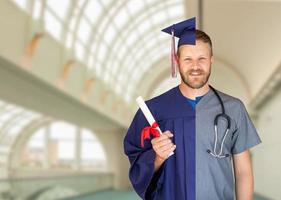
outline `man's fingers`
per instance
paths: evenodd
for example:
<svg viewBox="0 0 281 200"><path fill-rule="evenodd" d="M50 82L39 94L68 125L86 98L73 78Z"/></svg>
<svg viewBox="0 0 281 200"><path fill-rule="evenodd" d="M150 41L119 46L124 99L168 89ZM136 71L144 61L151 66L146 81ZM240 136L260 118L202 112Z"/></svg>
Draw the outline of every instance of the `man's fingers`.
<svg viewBox="0 0 281 200"><path fill-rule="evenodd" d="M161 135L161 136L153 138L151 141L152 144L155 144L167 139L168 139L168 136L164 135Z"/></svg>
<svg viewBox="0 0 281 200"><path fill-rule="evenodd" d="M173 145L175 144L171 143L169 144L168 144L164 146L158 148L157 151L162 152L163 152L172 147L173 147Z"/></svg>
<svg viewBox="0 0 281 200"><path fill-rule="evenodd" d="M166 140L157 141L153 143L154 148L156 148L156 149L171 143L173 142L169 139L164 139Z"/></svg>
<svg viewBox="0 0 281 200"><path fill-rule="evenodd" d="M159 142L166 139L173 137L173 134L169 131L165 131L163 134L158 137L154 138L151 140L152 144L155 143Z"/></svg>
<svg viewBox="0 0 281 200"><path fill-rule="evenodd" d="M171 145L173 146L169 148L163 151L164 152L157 153L158 156L164 160L166 160L170 155L176 148L176 145Z"/></svg>
<svg viewBox="0 0 281 200"><path fill-rule="evenodd" d="M173 135L170 131L166 131L162 134L165 135L167 135L169 138L174 136Z"/></svg>
<svg viewBox="0 0 281 200"><path fill-rule="evenodd" d="M175 150L176 146L172 143L171 138L174 135L169 131L164 131L163 134L158 137L152 139L151 142L154 150L159 157L163 159L167 159L171 153L172 152Z"/></svg>
<svg viewBox="0 0 281 200"><path fill-rule="evenodd" d="M169 148L164 151L163 152L164 157L167 158L168 158L171 153L176 149L176 145L171 145L173 146Z"/></svg>

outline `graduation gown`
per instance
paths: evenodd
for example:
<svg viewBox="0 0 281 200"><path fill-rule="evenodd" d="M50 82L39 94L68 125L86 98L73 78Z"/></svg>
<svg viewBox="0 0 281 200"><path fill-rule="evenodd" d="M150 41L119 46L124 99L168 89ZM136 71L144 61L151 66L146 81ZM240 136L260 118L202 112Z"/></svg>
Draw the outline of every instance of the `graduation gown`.
<svg viewBox="0 0 281 200"><path fill-rule="evenodd" d="M140 135L143 128L149 125L142 112L138 110L129 128L126 136L124 140L124 145L125 153L128 157L131 165L129 173L129 177L136 192L144 199L179 200L187 199L195 199L195 110L189 105L184 97L179 93L179 89L176 88L166 93L146 102L153 115L162 131L170 130L175 136L171 139L177 146L174 152L174 154L167 159L159 170L154 175L154 167L155 153L149 140L145 140L145 147L141 149L140 139Z"/></svg>

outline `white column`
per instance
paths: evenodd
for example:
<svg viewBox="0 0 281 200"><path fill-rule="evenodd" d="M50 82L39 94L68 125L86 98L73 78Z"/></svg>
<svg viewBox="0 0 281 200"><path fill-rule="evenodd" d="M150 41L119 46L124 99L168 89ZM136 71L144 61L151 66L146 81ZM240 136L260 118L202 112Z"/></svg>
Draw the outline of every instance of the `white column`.
<svg viewBox="0 0 281 200"><path fill-rule="evenodd" d="M44 136L45 152L45 154L43 164L43 168L46 169L50 168L51 162L51 158L50 160L51 156L50 153L51 143L50 132L50 128L49 124L46 128L46 130Z"/></svg>
<svg viewBox="0 0 281 200"><path fill-rule="evenodd" d="M80 128L77 128L75 143L75 163L74 165L75 169L79 170L81 169L80 165L81 167L81 144L82 140L81 139L82 135L81 130Z"/></svg>

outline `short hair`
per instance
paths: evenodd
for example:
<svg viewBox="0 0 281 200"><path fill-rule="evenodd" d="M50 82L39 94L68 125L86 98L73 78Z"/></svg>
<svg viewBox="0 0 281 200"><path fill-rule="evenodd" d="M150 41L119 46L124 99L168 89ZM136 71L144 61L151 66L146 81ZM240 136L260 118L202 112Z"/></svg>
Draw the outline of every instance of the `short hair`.
<svg viewBox="0 0 281 200"><path fill-rule="evenodd" d="M198 40L209 44L211 56L213 55L212 44L211 38L210 38L208 34L207 34L203 31L196 29L195 34L196 38L196 42ZM179 52L180 46L177 51L177 55L180 56L180 50Z"/></svg>

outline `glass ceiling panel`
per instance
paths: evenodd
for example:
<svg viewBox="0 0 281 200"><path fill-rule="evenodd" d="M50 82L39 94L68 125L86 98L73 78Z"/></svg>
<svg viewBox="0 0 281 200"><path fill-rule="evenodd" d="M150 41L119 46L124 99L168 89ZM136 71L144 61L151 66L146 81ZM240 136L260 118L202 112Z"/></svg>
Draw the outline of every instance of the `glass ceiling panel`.
<svg viewBox="0 0 281 200"><path fill-rule="evenodd" d="M77 6L79 9L85 4L86 0L77 0Z"/></svg>
<svg viewBox="0 0 281 200"><path fill-rule="evenodd" d="M118 12L116 16L114 16L113 21L119 30L125 26L125 24L129 21L130 17L128 14L126 9L122 9L122 10Z"/></svg>
<svg viewBox="0 0 281 200"><path fill-rule="evenodd" d="M101 4L100 5L99 1L95 0L89 0L84 12L85 16L94 24L98 18L102 13L103 12L103 8Z"/></svg>
<svg viewBox="0 0 281 200"><path fill-rule="evenodd" d="M154 51L154 54L150 56L150 59L148 60L144 60L139 62L139 69L144 73L150 70L153 70L153 66L151 66L151 63L154 63L160 60L161 59L163 59L163 55L165 55L169 56L170 51L168 50L170 49L165 49L165 47L166 46L162 45L162 49L160 48L156 48L152 50L152 54ZM130 77L129 81L131 79L135 81L135 83L138 83L138 81L141 77L137 75L139 74L135 72L137 71L133 71ZM167 66L162 66L165 67L166 67L170 65L170 63L167 63ZM160 55L159 51L160 49L161 53Z"/></svg>
<svg viewBox="0 0 281 200"><path fill-rule="evenodd" d="M39 19L41 15L42 9L42 1L40 0L35 0L34 4L33 13L33 18L35 19Z"/></svg>
<svg viewBox="0 0 281 200"><path fill-rule="evenodd" d="M20 134L24 127L25 127L31 123L35 120L41 117L41 115L37 113L25 109L19 106L11 104L4 101L0 101L3 103L1 108L0 115L0 145L3 141L8 147L14 140L18 134Z"/></svg>
<svg viewBox="0 0 281 200"><path fill-rule="evenodd" d="M15 121L14 122L10 128L10 129L6 131L11 135L15 135L19 134L22 129L23 131L23 128L34 120L40 117L38 116L40 115L33 113L28 112L26 113L21 116Z"/></svg>
<svg viewBox="0 0 281 200"><path fill-rule="evenodd" d="M105 33L104 37L104 41L105 40L107 44L110 44L116 35L117 31L116 29L111 26L110 25Z"/></svg>
<svg viewBox="0 0 281 200"><path fill-rule="evenodd" d="M21 9L26 10L27 10L27 6L28 0L13 0L15 4L16 3Z"/></svg>
<svg viewBox="0 0 281 200"><path fill-rule="evenodd" d="M149 52L150 50L150 48L146 49L142 47L146 47L151 46L158 45L156 46L160 45L159 40L157 40L159 35L164 35L162 34L161 34L160 30L154 30L152 33L152 31L146 34L145 37L147 37L145 41L143 36L142 40L138 40L138 42L133 45L137 48L134 48L134 49L137 53L141 55L145 52ZM170 38L166 36L169 36L165 34L166 41L167 40L171 39ZM125 62L124 62L126 67L128 64ZM128 57L124 59L129 59ZM169 46L165 47L168 48L169 48ZM157 36L157 37L154 36L158 35ZM132 54L134 53L133 51ZM135 59L135 56L134 57ZM127 61L128 63L128 60Z"/></svg>
<svg viewBox="0 0 281 200"><path fill-rule="evenodd" d="M130 55L133 55L133 59L132 61L132 57L128 55L128 56L125 57L122 63L122 66L128 66L125 68L120 68L119 71L119 76L122 74L126 74L130 76L132 70L139 71L134 69L138 69L143 66L138 64L140 61L150 59L148 58L144 58L151 55L150 54L149 52L154 48L156 48L159 50L156 53L163 55L163 49L159 47L161 44L161 43L158 39L158 38L151 39L154 35L155 37L155 33L151 32L146 35L147 38L142 38L142 41L138 41L135 45L136 48L132 51ZM115 76L116 77L118 81L122 81L122 79L118 77L117 73ZM166 44L169 44L167 41ZM169 49L169 46L166 48ZM166 40L168 39L167 37Z"/></svg>
<svg viewBox="0 0 281 200"><path fill-rule="evenodd" d="M1 130L3 125L5 124L15 116L13 115L15 115L23 111L21 108L19 108L9 105L5 104L8 106L4 107L4 108L0 115L0 130Z"/></svg>
<svg viewBox="0 0 281 200"><path fill-rule="evenodd" d="M155 56L150 58L149 61L144 61L146 60L145 58L143 62L140 62L139 66L145 66L143 67L139 67L139 70L133 70L130 74L129 78L125 81L128 82L130 82L130 87L124 88L124 91L127 91L130 95L129 101L134 100L135 97L139 95L137 90L133 89L136 88L137 88L139 83L140 82L142 77L138 75L141 74L139 73L143 74L147 72L152 66L151 67L151 63L155 63L156 62L160 60L158 59L162 59L163 55L158 53L159 49L160 48L155 48L154 51L153 50ZM166 53L166 55L169 55L169 49L163 51ZM166 67L170 64L168 63L167 62L167 66L162 66L165 67ZM163 47L162 49L164 49ZM168 74L167 75L168 77ZM130 88L131 87L133 88Z"/></svg>
<svg viewBox="0 0 281 200"><path fill-rule="evenodd" d="M128 12L132 14L133 15L140 12L141 11L145 8L145 3L144 5L143 1L135 0L130 0L126 5L128 9Z"/></svg>
<svg viewBox="0 0 281 200"><path fill-rule="evenodd" d="M46 2L48 7L54 12L56 16L62 20L64 20L66 16L69 6L71 1L67 0L47 0Z"/></svg>
<svg viewBox="0 0 281 200"><path fill-rule="evenodd" d="M131 32L129 31L133 29L133 32L138 32L136 31L137 27L143 22L148 20L143 19L145 18L143 17L140 20L140 18L138 15L137 17L133 17L132 22L131 20L129 24L126 24L126 28L123 28L121 34L122 32L122 36L126 36L125 37L120 37L120 34L116 39L113 44L110 44L110 48L113 48L114 50L114 54L112 51L111 54L112 56L117 57L120 46L125 46L124 43L125 40L126 42L126 37L127 37L129 36ZM144 12L140 13L142 16L145 16L145 14L142 14ZM129 49L126 45L127 51L129 51ZM133 28L132 24L136 24ZM145 17L148 18L149 16ZM142 37L137 37L140 38ZM112 59L107 59L110 60ZM137 24L136 22L137 20ZM117 44L118 42L118 46Z"/></svg>
<svg viewBox="0 0 281 200"><path fill-rule="evenodd" d="M79 42L77 41L75 45L75 53L76 55L79 60L83 61L85 53L85 49L83 45Z"/></svg>
<svg viewBox="0 0 281 200"><path fill-rule="evenodd" d="M104 7L106 7L110 6L111 3L112 5L115 0L99 0Z"/></svg>
<svg viewBox="0 0 281 200"><path fill-rule="evenodd" d="M51 12L46 10L44 15L45 17L45 29L53 36L58 40L60 40L62 28L62 24L60 22Z"/></svg>
<svg viewBox="0 0 281 200"><path fill-rule="evenodd" d="M82 18L80 21L78 28L78 36L79 40L80 40L85 44L87 44L91 31L91 25L84 19L86 18Z"/></svg>

